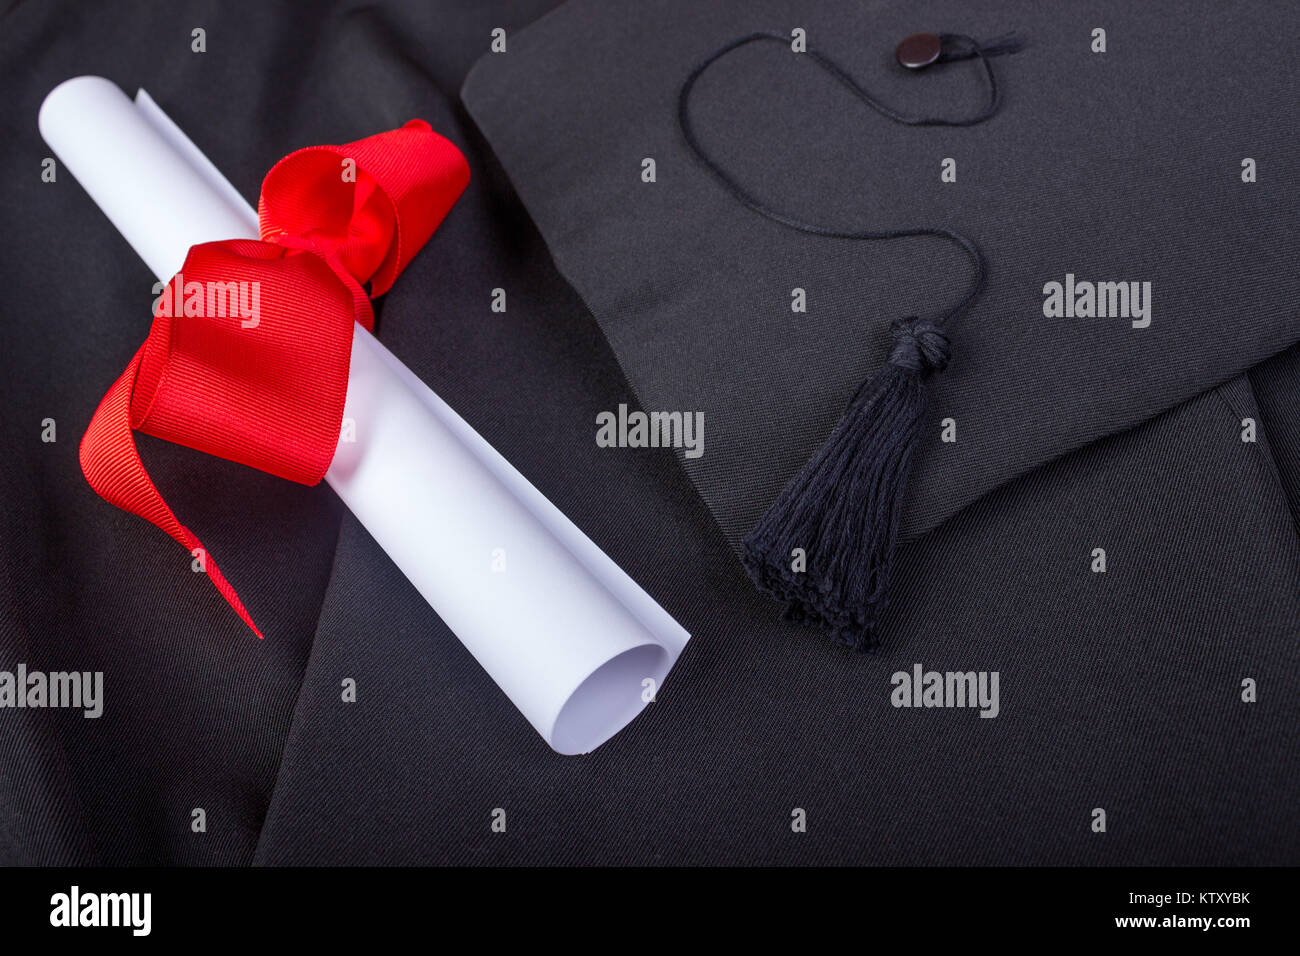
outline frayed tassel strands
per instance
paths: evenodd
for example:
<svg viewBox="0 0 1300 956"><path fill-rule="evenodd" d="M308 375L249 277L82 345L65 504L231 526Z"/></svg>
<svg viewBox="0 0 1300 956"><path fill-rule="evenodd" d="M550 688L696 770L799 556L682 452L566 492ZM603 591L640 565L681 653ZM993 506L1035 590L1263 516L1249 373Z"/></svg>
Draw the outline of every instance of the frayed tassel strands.
<svg viewBox="0 0 1300 956"><path fill-rule="evenodd" d="M886 365L861 385L829 439L786 487L743 543L743 562L758 587L786 603L791 618L823 626L840 642L860 651L869 648L879 614L886 606L890 567L899 529L902 503L918 433L927 405L926 375L942 369L948 361L948 340L933 323L915 318L893 324L894 347ZM795 570L795 548L806 552L806 569Z"/></svg>
<svg viewBox="0 0 1300 956"><path fill-rule="evenodd" d="M743 542L742 561L759 588L787 604L788 616L827 628L836 640L860 651L874 646L877 624L887 603L890 572L913 455L927 403L927 376L948 364L948 341L942 325L967 310L984 288L984 261L975 242L951 230L938 228L851 232L804 222L776 210L750 193L706 154L689 117L690 94L699 77L715 62L736 49L755 42L790 43L784 34L756 33L734 41L714 52L689 75L678 98L678 119L685 141L702 165L746 208L785 227L830 239L875 240L925 236L944 239L958 247L973 265L973 279L964 299L934 319L910 318L892 324L893 350L883 367L861 385L827 442L788 484ZM914 70L978 57L987 79L988 99L981 111L965 119L903 115L874 98L833 61L810 48L803 54L875 111L904 126L971 126L992 117L999 108L999 93L989 57L1016 53L1023 45L1014 33L981 43L965 36L920 34L909 38L898 48L899 63Z"/></svg>

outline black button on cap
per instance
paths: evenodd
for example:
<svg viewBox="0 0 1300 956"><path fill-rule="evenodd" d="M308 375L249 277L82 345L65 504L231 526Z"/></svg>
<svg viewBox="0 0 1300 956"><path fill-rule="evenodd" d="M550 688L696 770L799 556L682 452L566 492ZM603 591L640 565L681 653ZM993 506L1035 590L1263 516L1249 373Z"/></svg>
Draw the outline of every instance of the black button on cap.
<svg viewBox="0 0 1300 956"><path fill-rule="evenodd" d="M899 44L896 50L896 58L901 66L911 69L920 69L933 63L939 58L941 51L941 41L937 35L929 33L919 33L908 37Z"/></svg>

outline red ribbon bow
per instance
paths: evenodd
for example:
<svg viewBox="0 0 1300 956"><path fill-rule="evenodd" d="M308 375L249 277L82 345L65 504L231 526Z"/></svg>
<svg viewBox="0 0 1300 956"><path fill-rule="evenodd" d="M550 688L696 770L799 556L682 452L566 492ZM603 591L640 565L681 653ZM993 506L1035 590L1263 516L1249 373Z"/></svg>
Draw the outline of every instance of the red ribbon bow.
<svg viewBox="0 0 1300 956"><path fill-rule="evenodd" d="M469 182L469 166L460 151L421 120L412 120L402 127L343 146L309 147L278 161L263 180L258 210L261 240L229 240L196 245L158 299L149 336L97 408L80 446L81 467L92 488L110 503L149 520L202 559L212 582L249 627L262 636L235 592L193 534L178 521L145 471L131 433L134 429L312 486L324 478L339 439L348 379L354 320L371 330L374 316L364 283L381 296L436 229Z"/></svg>

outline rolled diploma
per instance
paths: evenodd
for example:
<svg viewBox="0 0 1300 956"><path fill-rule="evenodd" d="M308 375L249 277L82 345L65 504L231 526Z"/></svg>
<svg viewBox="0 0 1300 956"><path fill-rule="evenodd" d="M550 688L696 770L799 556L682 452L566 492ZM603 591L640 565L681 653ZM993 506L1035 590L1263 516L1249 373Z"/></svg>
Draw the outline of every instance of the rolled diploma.
<svg viewBox="0 0 1300 956"><path fill-rule="evenodd" d="M355 422L355 442L340 442L325 480L552 748L563 754L587 753L624 727L652 698L689 638L684 629L444 402L362 327L355 326L345 417ZM65 81L48 94L39 113L39 127L46 142L162 282L177 273L191 245L219 239L259 237L256 213L217 169L141 89L134 102L106 78L84 76Z"/></svg>

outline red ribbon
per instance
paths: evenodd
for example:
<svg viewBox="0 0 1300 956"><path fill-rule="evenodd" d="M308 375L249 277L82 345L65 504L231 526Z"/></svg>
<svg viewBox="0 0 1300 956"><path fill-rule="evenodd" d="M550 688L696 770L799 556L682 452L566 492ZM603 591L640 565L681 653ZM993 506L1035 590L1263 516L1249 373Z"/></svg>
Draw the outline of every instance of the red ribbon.
<svg viewBox="0 0 1300 956"><path fill-rule="evenodd" d="M263 637L238 597L193 533L179 522L147 474L133 441L132 428L307 485L319 483L330 465L339 437L347 388L354 321L371 330L374 314L364 286L382 296L436 229L469 182L469 166L460 151L421 120L344 146L310 147L285 156L264 178L259 203L260 240L228 240L192 246L182 268L159 296L149 336L97 408L80 446L81 467L92 488L110 503L149 520L202 559L212 582L249 627Z"/></svg>

